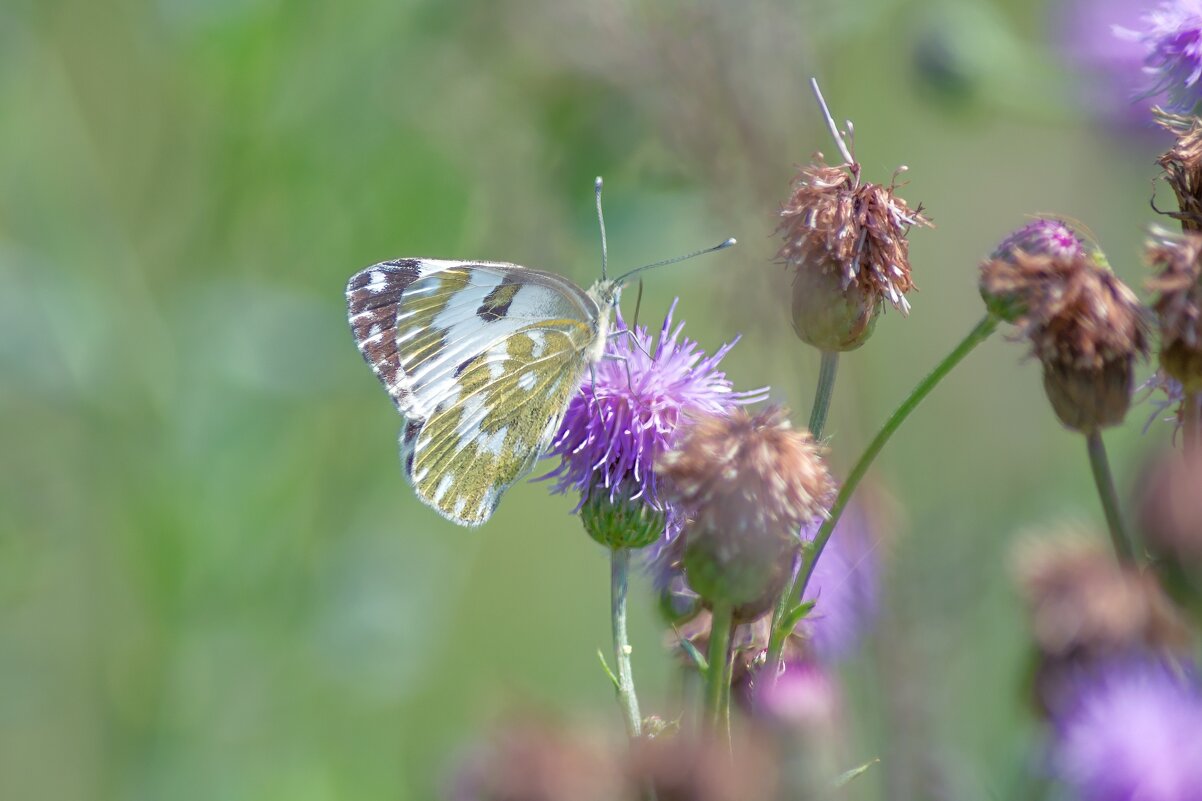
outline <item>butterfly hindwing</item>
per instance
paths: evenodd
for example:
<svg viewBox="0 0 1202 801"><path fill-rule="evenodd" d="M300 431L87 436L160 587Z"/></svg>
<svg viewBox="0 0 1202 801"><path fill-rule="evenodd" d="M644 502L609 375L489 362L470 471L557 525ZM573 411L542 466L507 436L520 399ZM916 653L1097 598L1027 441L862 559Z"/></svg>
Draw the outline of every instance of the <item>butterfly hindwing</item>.
<svg viewBox="0 0 1202 801"><path fill-rule="evenodd" d="M419 496L445 516L462 524L478 525L490 517L504 491L529 472L555 435L571 396L579 384L587 363L584 356L590 334L585 324L578 322L555 327L528 326L472 358L460 373L457 392L441 400L417 436L408 472Z"/></svg>
<svg viewBox="0 0 1202 801"><path fill-rule="evenodd" d="M561 276L502 263L404 259L372 266L352 277L347 290L349 313L357 345L406 418L401 437L401 459L419 497L454 522L476 526L489 518L504 490L529 472L550 443L596 347L601 310L589 295Z"/></svg>

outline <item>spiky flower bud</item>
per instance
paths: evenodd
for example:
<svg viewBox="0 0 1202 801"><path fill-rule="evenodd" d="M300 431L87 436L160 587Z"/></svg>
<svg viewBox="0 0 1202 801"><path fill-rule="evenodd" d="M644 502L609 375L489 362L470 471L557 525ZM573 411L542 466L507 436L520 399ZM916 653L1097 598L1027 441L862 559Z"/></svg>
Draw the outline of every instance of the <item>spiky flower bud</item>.
<svg viewBox="0 0 1202 801"><path fill-rule="evenodd" d="M919 207L913 210L896 194L897 184L884 185L860 182L858 164L827 166L818 153L815 162L801 169L793 183L792 194L780 212L779 231L785 240L778 254L793 274L791 321L799 339L824 351L840 352L859 348L870 335L886 299L905 315L910 307L905 295L914 287L908 256L907 230L913 226L931 226Z"/></svg>
<svg viewBox="0 0 1202 801"><path fill-rule="evenodd" d="M613 498L603 487L590 492L580 509L580 518L587 533L598 543L612 549L628 548L637 549L643 548L654 542L662 535L665 525L665 513L640 499L632 499L628 489Z"/></svg>
<svg viewBox="0 0 1202 801"><path fill-rule="evenodd" d="M1188 395L1202 391L1202 233L1175 235L1157 230L1147 244L1146 258L1150 266L1159 271L1149 282L1147 287L1157 294L1153 304L1160 333L1160 347L1159 360L1164 372L1179 382Z"/></svg>
<svg viewBox="0 0 1202 801"><path fill-rule="evenodd" d="M657 468L672 501L687 511L684 564L689 584L708 604L728 604L736 608L736 619L753 619L768 609L790 575L792 559L799 546L798 531L803 523L824 513L835 485L822 459L822 450L807 431L793 429L783 409L771 408L754 417L739 409L726 416L703 417L689 428L677 448L662 457Z"/></svg>
<svg viewBox="0 0 1202 801"><path fill-rule="evenodd" d="M1097 249L1079 236L1068 224L1056 218L1039 218L1007 235L998 245L982 267L979 289L989 311L1004 321L1013 323L1027 312L1024 294L1028 281L1023 276L1019 262L1023 256L1044 257L1052 261L1069 260L1094 254Z"/></svg>
<svg viewBox="0 0 1202 801"><path fill-rule="evenodd" d="M1129 407L1133 383L1135 357L1147 354L1146 322L1136 296L1109 269L1101 252L1089 247L1071 248L1058 252L1032 253L1015 247L981 265L981 291L994 314L1015 323L1032 345L1032 353L1042 363L1045 391L1059 419L1067 428L1087 433L1122 422Z"/></svg>

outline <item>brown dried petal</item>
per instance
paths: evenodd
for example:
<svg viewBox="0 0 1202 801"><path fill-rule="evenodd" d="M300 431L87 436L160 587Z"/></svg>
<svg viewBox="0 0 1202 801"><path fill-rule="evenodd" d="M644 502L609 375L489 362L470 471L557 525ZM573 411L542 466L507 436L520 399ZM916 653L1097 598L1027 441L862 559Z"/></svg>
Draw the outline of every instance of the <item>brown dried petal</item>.
<svg viewBox="0 0 1202 801"><path fill-rule="evenodd" d="M840 274L844 290L854 283L876 303L885 298L905 314L910 307L904 295L914 288L909 261L907 233L910 227L932 225L919 208L912 209L896 193L897 187L860 182L856 171L849 165L834 167L826 165L819 154L814 163L802 168L794 181L791 196L780 212L781 221L778 229L785 239L778 256L794 269L833 271Z"/></svg>
<svg viewBox="0 0 1202 801"><path fill-rule="evenodd" d="M1202 388L1202 233L1188 233L1183 236L1174 236L1157 231L1146 247L1145 254L1148 264L1159 272L1146 283L1156 295L1153 305L1161 335L1161 363L1167 372L1191 391Z"/></svg>

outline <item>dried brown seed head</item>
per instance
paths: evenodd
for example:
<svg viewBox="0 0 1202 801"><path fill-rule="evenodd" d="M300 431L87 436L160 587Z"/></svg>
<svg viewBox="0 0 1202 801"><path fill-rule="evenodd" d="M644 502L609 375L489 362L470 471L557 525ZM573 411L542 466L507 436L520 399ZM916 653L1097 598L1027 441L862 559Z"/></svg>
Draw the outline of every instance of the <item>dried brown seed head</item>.
<svg viewBox="0 0 1202 801"><path fill-rule="evenodd" d="M1181 383L1187 393L1202 391L1202 233L1170 234L1164 231L1154 231L1145 251L1146 261L1158 273L1146 283L1156 295L1153 305L1160 333L1160 362L1166 373Z"/></svg>
<svg viewBox="0 0 1202 801"><path fill-rule="evenodd" d="M615 752L605 744L583 733L543 720L521 717L497 726L488 738L470 751L456 773L448 796L454 801L561 801L566 798L584 801L614 801L638 796Z"/></svg>
<svg viewBox="0 0 1202 801"><path fill-rule="evenodd" d="M871 332L873 321L886 300L905 315L910 307L905 295L914 288L909 260L907 235L910 227L932 225L919 208L912 209L896 194L897 184L884 185L860 182L858 165L828 166L819 153L813 163L801 169L793 183L791 196L781 210L778 230L784 240L778 255L794 273L793 326L802 340L826 350L841 351L859 347Z"/></svg>
<svg viewBox="0 0 1202 801"><path fill-rule="evenodd" d="M1171 114L1157 109L1155 113L1157 124L1177 137L1175 145L1159 158L1158 162L1163 169L1165 179L1176 195L1179 211L1167 215L1179 220L1186 231L1202 231L1202 118Z"/></svg>
<svg viewBox="0 0 1202 801"><path fill-rule="evenodd" d="M1018 332L1030 341L1033 355L1043 363L1045 390L1060 420L1071 429L1087 432L1122 422L1130 403L1135 357L1146 355L1148 347L1146 318L1136 296L1105 265L1100 252L1083 251L1076 256L1037 254L1016 250L1005 258L990 259L982 265L981 279L982 295L1008 298Z"/></svg>
<svg viewBox="0 0 1202 801"><path fill-rule="evenodd" d="M668 498L695 513L721 516L738 530L752 529L793 534L800 525L824 513L834 491L834 483L823 461L824 450L807 431L792 428L785 409L773 406L754 416L740 408L727 415L712 415L699 418L689 425L676 448L661 457L656 470L666 481Z"/></svg>
<svg viewBox="0 0 1202 801"><path fill-rule="evenodd" d="M1016 578L1031 616L1034 637L1041 652L1049 657L1099 658L1133 649L1177 649L1189 644L1189 627L1164 593L1153 574L1119 564L1104 545L1103 537L1069 527L1048 537L1031 538L1019 546L1016 561Z"/></svg>
<svg viewBox="0 0 1202 801"><path fill-rule="evenodd" d="M673 737L645 739L636 743L631 757L633 785L651 789L657 801L771 801L780 797L779 759L773 743L753 730L737 731L733 749L719 739L683 733Z"/></svg>
<svg viewBox="0 0 1202 801"><path fill-rule="evenodd" d="M686 511L684 566L690 587L709 604L722 603L734 606L737 620L753 620L769 608L789 576L793 557L799 546L798 532L801 525L824 513L835 485L822 460L822 449L806 431L793 429L783 409L770 409L753 417L740 409L726 416L707 416L696 421L686 431L676 449L662 456L657 469L664 481L665 497Z"/></svg>

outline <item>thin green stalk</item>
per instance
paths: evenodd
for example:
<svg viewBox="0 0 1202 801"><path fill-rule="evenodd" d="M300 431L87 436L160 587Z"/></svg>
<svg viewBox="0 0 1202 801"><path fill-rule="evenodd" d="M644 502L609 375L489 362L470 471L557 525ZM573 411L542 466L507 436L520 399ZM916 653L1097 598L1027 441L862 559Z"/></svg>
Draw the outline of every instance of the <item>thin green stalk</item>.
<svg viewBox="0 0 1202 801"><path fill-rule="evenodd" d="M628 735L632 738L641 736L641 718L633 680L631 661L632 648L629 644L627 629L627 597L630 550L626 548L613 548L611 552L611 613L615 659L617 667L617 690L619 702L624 716Z"/></svg>
<svg viewBox="0 0 1202 801"><path fill-rule="evenodd" d="M1090 464L1107 522L1109 531L1116 554L1120 562L1132 564L1135 562L1135 551L1132 542L1123 522L1103 440L1099 431L1096 430L1086 435Z"/></svg>
<svg viewBox="0 0 1202 801"><path fill-rule="evenodd" d="M790 632L782 624L788 612L800 603L816 564L852 494L883 447L909 415L948 373L955 367L977 346L995 332L1000 319L987 314L951 352L914 389L885 423L856 463L839 492L827 518L822 524L809 547L805 548L802 568L786 588L778 608L786 611L775 620L770 639L767 660L768 675L775 677L779 671L783 646Z"/></svg>
<svg viewBox="0 0 1202 801"><path fill-rule="evenodd" d="M728 604L716 604L712 609L711 627L708 654L708 670L705 700L706 721L712 732L729 732L729 688L731 677L730 643L733 624L733 608Z"/></svg>
<svg viewBox="0 0 1202 801"><path fill-rule="evenodd" d="M809 423L809 430L816 440L821 439L828 414L833 393L836 378L839 356L838 352L822 351L819 376Z"/></svg>

